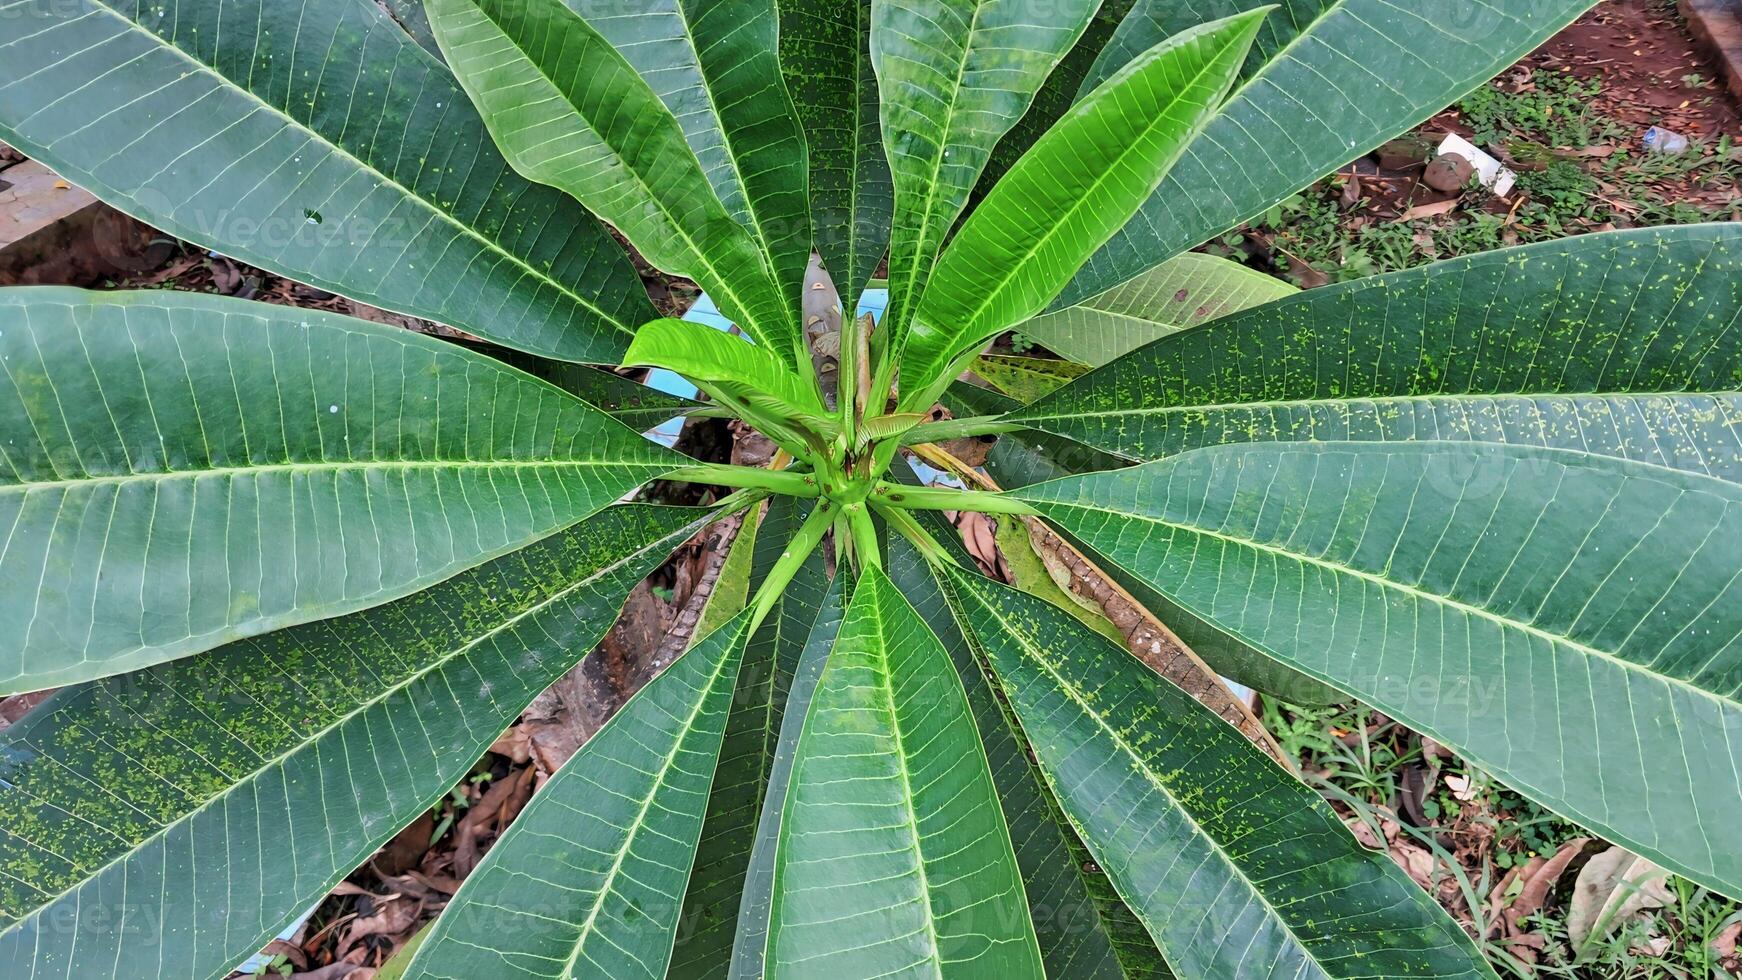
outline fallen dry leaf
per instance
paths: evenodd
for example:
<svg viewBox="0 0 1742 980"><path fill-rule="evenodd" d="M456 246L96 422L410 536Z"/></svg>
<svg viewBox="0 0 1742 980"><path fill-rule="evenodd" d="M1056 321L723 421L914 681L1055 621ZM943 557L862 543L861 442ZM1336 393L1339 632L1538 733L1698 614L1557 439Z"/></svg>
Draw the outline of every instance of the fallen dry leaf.
<svg viewBox="0 0 1742 980"><path fill-rule="evenodd" d="M1423 218L1440 216L1448 213L1457 208L1460 202L1456 197L1448 200L1414 206L1408 209L1394 219L1394 223L1403 223Z"/></svg>
<svg viewBox="0 0 1742 980"><path fill-rule="evenodd" d="M1507 909L1505 914L1511 926L1518 930L1523 920L1542 910L1550 892L1573 860L1579 856L1591 839L1587 837L1577 837L1563 844L1552 857L1542 861L1524 876L1524 883L1518 897Z"/></svg>
<svg viewBox="0 0 1742 980"><path fill-rule="evenodd" d="M1672 899L1668 885L1668 872L1648 860L1616 845L1591 859L1577 877L1568 912L1568 933L1578 956L1585 956L1592 942L1642 912L1666 906Z"/></svg>

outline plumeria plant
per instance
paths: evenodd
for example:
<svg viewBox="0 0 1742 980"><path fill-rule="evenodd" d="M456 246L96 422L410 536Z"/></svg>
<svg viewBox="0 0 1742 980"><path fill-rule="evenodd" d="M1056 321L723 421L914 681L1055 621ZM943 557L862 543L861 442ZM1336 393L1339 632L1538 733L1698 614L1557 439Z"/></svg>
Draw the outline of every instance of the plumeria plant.
<svg viewBox="0 0 1742 980"><path fill-rule="evenodd" d="M183 292L10 288L0 306L0 695L58 689L0 736L0 972L9 977L223 977L446 793L531 700L596 646L634 585L706 523L742 514L743 526L695 640L547 782L454 896L409 963L409 977L1491 977L1477 944L1385 855L1366 849L1256 734L1210 669L1266 690L1360 700L1448 745L1523 794L1711 890L1742 888L1742 236L1734 225L1614 232L1467 258L1304 293L1192 249L1428 117L1571 21L1591 0L1103 0L0 0L0 138L165 232L322 289L457 328L487 343L460 343L333 314ZM990 512L1050 535L1151 613L1197 680L1163 675L1059 604L979 575L937 511ZM779 448L766 468L696 462L637 433L686 411L737 417ZM663 273L693 279L735 331L658 316L618 237ZM694 383L706 404L663 396L591 365L667 368ZM663 478L726 488L708 508L634 502L638 487ZM1052 379L1017 401L960 380L971 367ZM1065 360L981 359L989 342L1015 328ZM840 331L820 336L806 310L817 289L841 303ZM996 438L982 468L955 451L965 437ZM915 457L966 482L923 486Z"/></svg>

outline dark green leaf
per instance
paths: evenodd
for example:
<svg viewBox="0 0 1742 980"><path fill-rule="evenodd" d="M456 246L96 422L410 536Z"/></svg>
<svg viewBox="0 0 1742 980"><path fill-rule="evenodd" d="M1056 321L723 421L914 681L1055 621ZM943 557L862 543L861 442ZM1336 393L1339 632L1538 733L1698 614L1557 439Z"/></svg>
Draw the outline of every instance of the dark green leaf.
<svg viewBox="0 0 1742 980"><path fill-rule="evenodd" d="M946 651L880 569L864 569L805 719L781 823L767 952L769 975L884 975L910 970L936 976L945 970L1006 978L1041 977L1042 969L1021 880L985 757L958 679Z"/></svg>
<svg viewBox="0 0 1742 980"><path fill-rule="evenodd" d="M764 977L765 953L774 882L775 860L783 811L800 733L814 693L842 623L845 603L844 594L850 575L837 574L825 591L812 626L801 641L781 717L777 741L755 829L753 848L744 881L736 922L737 933L733 944L729 976L736 980Z"/></svg>
<svg viewBox="0 0 1742 980"><path fill-rule="evenodd" d="M776 38L781 27L774 0L590 0L572 5L645 79L678 121L716 196L735 219L751 230L770 260L777 283L796 320L804 274L811 250L806 142L792 102L779 80L782 64Z"/></svg>
<svg viewBox="0 0 1742 980"><path fill-rule="evenodd" d="M408 970L408 977L424 980L602 977L663 977L679 927L684 884L690 874L752 613L745 611L701 640L643 688L550 779L502 835L449 903Z"/></svg>
<svg viewBox="0 0 1742 980"><path fill-rule="evenodd" d="M955 594L936 578L921 555L899 535L893 535L887 554L891 580L942 642L956 670L987 757L1001 809L1007 821L1047 976L1077 979L1167 973L1154 944L1112 891L1104 874L1096 870L1031 763L1028 746L1024 745L993 678L986 673L982 655L959 625Z"/></svg>
<svg viewBox="0 0 1742 980"><path fill-rule="evenodd" d="M684 931L679 935L668 977L726 977L730 965L740 903L784 721L784 716L800 655L821 613L829 584L821 549L814 550L746 646L683 912ZM770 501L754 543L749 583L759 583L790 542L811 502L779 496Z"/></svg>
<svg viewBox="0 0 1742 980"><path fill-rule="evenodd" d="M1201 449L1114 473L1069 478L1017 491L1046 517L1201 621L1436 738L1539 802L1682 875L1731 895L1742 895L1742 826L1711 816L1742 811L1742 787L1734 777L1742 735L1742 486L1691 473L1565 450L1444 442L1234 444Z"/></svg>
<svg viewBox="0 0 1742 980"><path fill-rule="evenodd" d="M893 203L890 173L881 138L877 80L872 69L870 42L871 0L781 0L781 64L809 146L810 217L818 250L847 311L855 310L858 297L883 257L889 241Z"/></svg>
<svg viewBox="0 0 1742 980"><path fill-rule="evenodd" d="M969 206L983 198L1003 175L1073 104L1088 73L1121 22L1133 6L1134 0L1103 0L1084 31L1070 50L1059 62L1036 93L1030 107L1017 124L1010 128L997 144L984 167Z"/></svg>
<svg viewBox="0 0 1742 980"><path fill-rule="evenodd" d="M264 944L457 782L532 698L571 667L608 630L629 590L707 520L707 511L628 504L392 604L228 644L207 654L60 691L0 736L0 948L0 973L21 980L176 975L218 977Z"/></svg>
<svg viewBox="0 0 1742 980"><path fill-rule="evenodd" d="M1129 462L1074 441L1036 430L1021 430L997 435L985 463L985 470L999 486L1009 489L1077 473L1120 468ZM1021 404L997 392L958 381L945 392L941 402L958 417L1005 414L1019 409Z"/></svg>
<svg viewBox="0 0 1742 980"><path fill-rule="evenodd" d="M14 639L0 658L0 693L49 687L142 667L292 624L350 612L403 596L581 520L683 460L559 390L494 360L416 333L325 313L187 293L93 292L49 287L0 291L0 446L0 523L12 529L0 558L0 580L26 584L0 595L0 626Z"/></svg>
<svg viewBox="0 0 1742 980"><path fill-rule="evenodd" d="M1006 0L890 0L872 5L872 59L879 85L882 129L891 166L894 192L894 229L889 260L889 300L883 326L892 340L887 349L895 353L945 237L963 208L995 144L1022 115L1055 64L1070 50L1097 6L1096 0L1061 0L1040 17L1027 5Z"/></svg>
<svg viewBox="0 0 1742 980"><path fill-rule="evenodd" d="M1055 795L1091 852L1181 976L1211 978L1261 976L1378 977L1493 977L1480 954L1456 923L1385 854L1361 847L1326 803L1210 710L1066 613L1042 600L957 570L950 578L968 612L963 619L983 647Z"/></svg>
<svg viewBox="0 0 1742 980"><path fill-rule="evenodd" d="M559 193L530 184L510 171L451 75L375 3L356 0L154 0L150 3L13 0L0 6L8 30L0 43L0 138L119 208L169 233L290 277L380 306L449 324L511 347L562 359L614 363L636 326L654 315L638 276L603 227Z"/></svg>
<svg viewBox="0 0 1742 980"><path fill-rule="evenodd" d="M548 381L633 428L643 431L702 406L700 402L667 394L604 369L552 361L528 364L511 361L531 373Z"/></svg>
<svg viewBox="0 0 1742 980"><path fill-rule="evenodd" d="M1127 355L1012 416L1026 424L1133 459L1153 459L1217 443L1271 440L1464 439L1575 449L1742 482L1742 258L1742 227L1703 225L1586 236L1475 256L1312 291L1173 335Z"/></svg>

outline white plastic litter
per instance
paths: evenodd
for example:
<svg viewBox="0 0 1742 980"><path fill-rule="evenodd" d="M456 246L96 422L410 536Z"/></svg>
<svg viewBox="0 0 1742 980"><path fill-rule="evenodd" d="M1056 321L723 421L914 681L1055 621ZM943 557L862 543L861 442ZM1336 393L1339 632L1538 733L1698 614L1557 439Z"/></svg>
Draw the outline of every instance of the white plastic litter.
<svg viewBox="0 0 1742 980"><path fill-rule="evenodd" d="M1503 197L1513 188L1517 174L1507 168L1496 158L1475 146L1457 134L1449 134L1437 149L1437 155L1443 156L1449 153L1454 153L1470 161L1480 183L1491 190L1497 196Z"/></svg>

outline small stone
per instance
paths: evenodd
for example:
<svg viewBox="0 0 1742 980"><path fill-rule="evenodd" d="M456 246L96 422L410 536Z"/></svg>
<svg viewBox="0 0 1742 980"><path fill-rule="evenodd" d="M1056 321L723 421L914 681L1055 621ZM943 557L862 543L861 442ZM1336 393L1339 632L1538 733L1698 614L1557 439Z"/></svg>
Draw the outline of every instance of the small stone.
<svg viewBox="0 0 1742 980"><path fill-rule="evenodd" d="M1467 184L1474 170L1472 163L1466 158L1456 153L1447 153L1429 163L1423 174L1423 180L1429 187L1442 192L1450 193L1459 191Z"/></svg>

